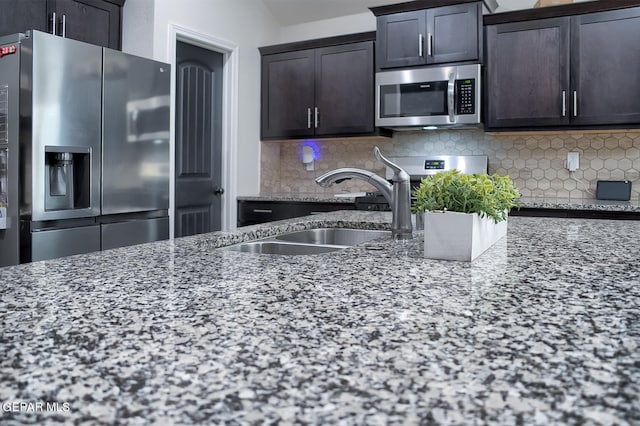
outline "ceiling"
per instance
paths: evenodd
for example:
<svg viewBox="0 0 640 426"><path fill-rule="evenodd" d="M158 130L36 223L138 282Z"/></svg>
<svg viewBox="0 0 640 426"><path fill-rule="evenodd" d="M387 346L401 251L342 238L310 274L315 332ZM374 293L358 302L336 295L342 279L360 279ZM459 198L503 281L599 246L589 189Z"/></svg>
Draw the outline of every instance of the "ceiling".
<svg viewBox="0 0 640 426"><path fill-rule="evenodd" d="M262 0L263 2L277 20L283 26L301 24L314 21L368 12L370 7L392 4L403 3L403 0ZM497 0L499 5L497 12L530 8L534 6L537 0ZM575 2L587 1L589 0L572 0Z"/></svg>
<svg viewBox="0 0 640 426"><path fill-rule="evenodd" d="M281 25L285 26L298 24L343 16L368 12L370 7L392 4L402 3L402 0L262 0L264 3Z"/></svg>

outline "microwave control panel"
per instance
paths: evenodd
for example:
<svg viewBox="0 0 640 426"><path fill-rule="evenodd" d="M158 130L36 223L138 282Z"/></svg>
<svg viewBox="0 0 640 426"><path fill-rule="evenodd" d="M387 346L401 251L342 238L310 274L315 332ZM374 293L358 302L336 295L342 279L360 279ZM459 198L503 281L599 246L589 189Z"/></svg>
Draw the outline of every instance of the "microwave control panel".
<svg viewBox="0 0 640 426"><path fill-rule="evenodd" d="M458 115L463 114L475 114L475 79L463 79L455 81L456 105L456 112Z"/></svg>

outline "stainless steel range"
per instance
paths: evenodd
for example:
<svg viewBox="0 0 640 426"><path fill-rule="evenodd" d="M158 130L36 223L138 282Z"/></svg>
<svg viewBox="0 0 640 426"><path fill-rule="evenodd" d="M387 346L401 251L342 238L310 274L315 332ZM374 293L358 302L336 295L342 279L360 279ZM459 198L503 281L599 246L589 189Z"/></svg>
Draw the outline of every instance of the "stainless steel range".
<svg viewBox="0 0 640 426"><path fill-rule="evenodd" d="M485 155L465 155L461 156L441 155L432 155L430 156L410 156L389 158L390 160L406 171L410 176L412 189L417 187L422 179L428 176L434 175L440 171L456 169L465 174L488 173L488 157ZM370 192L365 196L355 198L356 209L360 210L379 211L387 211L391 209L382 195L375 192ZM386 179L390 180L394 172L387 168L386 173Z"/></svg>

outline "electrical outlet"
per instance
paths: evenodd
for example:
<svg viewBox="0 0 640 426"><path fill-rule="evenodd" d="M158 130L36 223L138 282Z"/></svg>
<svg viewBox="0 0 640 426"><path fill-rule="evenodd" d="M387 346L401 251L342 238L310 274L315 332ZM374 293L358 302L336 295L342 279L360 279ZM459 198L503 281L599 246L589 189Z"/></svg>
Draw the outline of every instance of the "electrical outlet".
<svg viewBox="0 0 640 426"><path fill-rule="evenodd" d="M567 157L567 169L572 172L577 170L579 167L579 152L568 152Z"/></svg>

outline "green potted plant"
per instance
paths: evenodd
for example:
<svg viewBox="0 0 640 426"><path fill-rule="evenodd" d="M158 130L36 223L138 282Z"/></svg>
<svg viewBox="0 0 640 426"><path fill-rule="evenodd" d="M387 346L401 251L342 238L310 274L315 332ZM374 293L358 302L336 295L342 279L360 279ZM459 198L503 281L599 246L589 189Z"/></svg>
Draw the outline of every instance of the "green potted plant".
<svg viewBox="0 0 640 426"><path fill-rule="evenodd" d="M415 202L413 212L423 216L425 257L437 259L472 261L506 234L508 213L512 207L517 206L520 194L513 182L508 176L482 174L468 175L455 170L441 172L423 179L420 184L414 191Z"/></svg>

